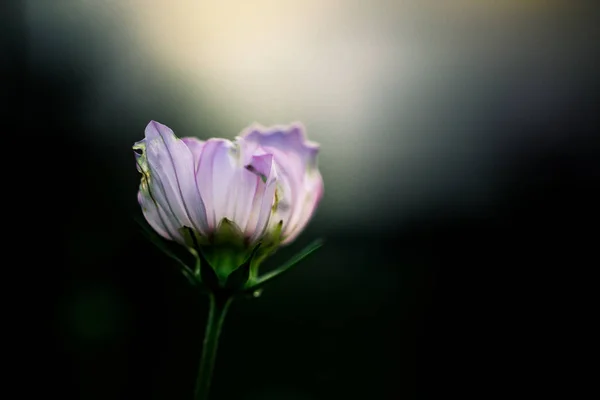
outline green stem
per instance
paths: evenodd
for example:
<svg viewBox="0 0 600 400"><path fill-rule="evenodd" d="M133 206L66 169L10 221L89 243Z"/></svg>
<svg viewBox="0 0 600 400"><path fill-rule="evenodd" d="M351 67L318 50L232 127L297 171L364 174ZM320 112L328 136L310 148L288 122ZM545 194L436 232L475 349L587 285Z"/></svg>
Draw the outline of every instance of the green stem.
<svg viewBox="0 0 600 400"><path fill-rule="evenodd" d="M199 375L197 379L195 397L196 400L207 400L213 371L216 359L216 355L220 333L228 308L232 300L231 296L220 296L210 293L210 309L205 334L201 359L199 371Z"/></svg>

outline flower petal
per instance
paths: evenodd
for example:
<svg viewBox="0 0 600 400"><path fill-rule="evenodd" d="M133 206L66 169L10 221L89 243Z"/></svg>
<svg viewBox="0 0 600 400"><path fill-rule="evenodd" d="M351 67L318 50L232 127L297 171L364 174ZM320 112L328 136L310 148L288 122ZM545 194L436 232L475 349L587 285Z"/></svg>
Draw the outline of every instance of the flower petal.
<svg viewBox="0 0 600 400"><path fill-rule="evenodd" d="M196 172L196 182L205 207L207 220L207 227L209 232L213 232L218 226L220 219L217 219L217 208L220 214L222 206L218 203L224 199L221 193L222 187L228 185L233 169L229 167L226 158L233 144L229 140L221 139L210 139L205 142L198 164Z"/></svg>
<svg viewBox="0 0 600 400"><path fill-rule="evenodd" d="M292 242L302 231L308 223L313 215L324 193L324 188L322 176L317 170L313 176L306 181L302 199L298 209L299 211L293 224L288 225L288 226L281 244L286 244Z"/></svg>
<svg viewBox="0 0 600 400"><path fill-rule="evenodd" d="M252 208L247 226L246 231L250 236L250 241L254 242L262 237L271 220L273 207L276 200L275 194L277 179L277 173L274 161L273 155L269 154L254 156L249 166L248 171L253 172L258 178L256 191L252 203Z"/></svg>
<svg viewBox="0 0 600 400"><path fill-rule="evenodd" d="M158 234L166 239L179 242L183 242L183 238L177 227L174 225L175 219L164 210L157 205L148 192L144 192L144 190L140 190L138 193L138 201L141 207L143 215L149 224Z"/></svg>
<svg viewBox="0 0 600 400"><path fill-rule="evenodd" d="M251 215L252 207L257 190L262 181L260 177L256 175L252 161L253 157L252 152L255 148L248 147L246 142L239 138L235 142L236 149L235 156L235 172L231 184L228 197L233 200L229 205L227 212L244 233L247 238L249 236L248 227L248 222Z"/></svg>
<svg viewBox="0 0 600 400"><path fill-rule="evenodd" d="M289 156L300 159L301 167L310 168L315 168L319 147L317 143L312 142L307 139L304 126L299 121L286 126L281 126L265 127L259 124L255 124L246 129L240 136L251 143L255 143L264 149L268 152L273 152L277 161L282 162Z"/></svg>
<svg viewBox="0 0 600 400"><path fill-rule="evenodd" d="M183 137L181 139L191 151L194 162L194 171L198 170L197 169L200 158L205 142L200 140L195 137Z"/></svg>
<svg viewBox="0 0 600 400"><path fill-rule="evenodd" d="M267 128L255 124L241 134L243 139L258 146L267 153L273 154L279 176L277 186L278 204L271 222L283 220L283 243L288 243L295 238L308 222L321 198L323 191L323 182L317 167L317 157L319 146L307 140L303 126L297 122L288 126L279 126Z"/></svg>
<svg viewBox="0 0 600 400"><path fill-rule="evenodd" d="M233 220L233 208L237 199L234 192L238 189L238 183L236 177L237 164L234 157L235 147L232 142L226 141L215 154L213 160L213 179L212 183L213 205L217 225L224 217Z"/></svg>
<svg viewBox="0 0 600 400"><path fill-rule="evenodd" d="M169 211L179 228L186 226L191 226L204 235L207 229L205 208L197 188L195 176L194 160L192 152L184 142L176 137L171 129L155 121L151 121L146 128L145 148L150 175L150 192L160 208Z"/></svg>

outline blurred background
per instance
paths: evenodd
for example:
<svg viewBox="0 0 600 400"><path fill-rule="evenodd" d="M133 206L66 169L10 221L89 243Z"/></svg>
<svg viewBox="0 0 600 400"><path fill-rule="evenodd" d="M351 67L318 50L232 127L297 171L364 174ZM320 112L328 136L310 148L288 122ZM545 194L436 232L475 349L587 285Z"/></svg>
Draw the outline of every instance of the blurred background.
<svg viewBox="0 0 600 400"><path fill-rule="evenodd" d="M570 313L553 295L565 292L566 286L545 283L577 266L595 264L593 227L598 203L598 114L597 9L583 2L528 0L483 1L219 0L25 0L2 3L2 76L6 105L18 139L32 157L21 169L34 184L23 184L41 209L22 214L44 228L40 238L45 263L43 308L49 310L49 323L37 328L51 349L41 368L46 394L79 399L191 399L207 313L207 300L194 294L169 260L143 239L132 217L141 214L135 198L139 182L131 147L151 119L166 124L180 136L232 138L253 121L265 125L303 121L310 139L321 144L319 163L325 182L325 195L315 218L294 244L281 249L265 268L277 266L318 236L327 244L293 271L267 288L261 298L234 303L224 327L213 385L213 399L434 399L448 397L482 399L539 393L540 387L556 388L560 381L549 379L558 351L548 333L557 331L553 323ZM41 369L34 360L32 374Z"/></svg>

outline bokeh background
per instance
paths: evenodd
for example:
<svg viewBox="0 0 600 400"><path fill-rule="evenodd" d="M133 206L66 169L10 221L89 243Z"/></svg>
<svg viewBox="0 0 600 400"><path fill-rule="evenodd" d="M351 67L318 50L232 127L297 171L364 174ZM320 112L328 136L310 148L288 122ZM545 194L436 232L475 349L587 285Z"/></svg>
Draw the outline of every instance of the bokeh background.
<svg viewBox="0 0 600 400"><path fill-rule="evenodd" d="M140 213L135 197L139 181L131 147L151 119L168 125L180 136L232 138L253 121L266 125L303 121L311 139L321 144L319 164L326 184L325 197L311 224L295 243L279 251L266 268L276 266L318 236L327 244L299 267L267 288L261 298L233 304L224 328L213 386L213 399L434 399L450 397L481 399L539 393L540 387L554 387L538 366L551 366L557 353L539 324L567 312L550 296L566 289L545 283L557 264L563 272L577 264L595 262L585 258L593 244L592 223L598 203L598 81L596 8L582 2L518 0L495 1L207 0L26 0L2 3L4 88L17 88L18 132L33 160L22 168L31 168L40 211L31 216L49 221L40 239L54 246L42 269L52 268L43 303L51 317L43 332L51 350L43 371L47 393L69 399L191 399L207 311L207 300L194 294L171 262L141 236L133 218Z"/></svg>

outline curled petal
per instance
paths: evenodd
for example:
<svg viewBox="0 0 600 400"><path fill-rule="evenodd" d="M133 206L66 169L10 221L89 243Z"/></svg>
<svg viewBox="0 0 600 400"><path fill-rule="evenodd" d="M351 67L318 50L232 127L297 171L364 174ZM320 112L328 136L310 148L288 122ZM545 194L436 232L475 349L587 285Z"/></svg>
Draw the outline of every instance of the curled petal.
<svg viewBox="0 0 600 400"><path fill-rule="evenodd" d="M272 221L283 220L283 243L288 243L294 239L309 221L322 197L323 191L323 181L317 166L318 144L307 141L303 125L295 123L288 126L266 128L259 125L254 125L249 128L241 135L244 140L256 146L263 151L273 155L277 170L279 175L276 194L277 204Z"/></svg>
<svg viewBox="0 0 600 400"><path fill-rule="evenodd" d="M312 168L316 168L316 162L319 149L319 145L307 139L304 126L301 123L297 122L286 126L265 127L258 124L255 124L246 129L241 136L247 141L258 145L267 151L272 151L277 161L282 162L288 157L299 158L301 167Z"/></svg>
<svg viewBox="0 0 600 400"><path fill-rule="evenodd" d="M137 143L133 148L142 152L136 156L138 160L138 170L144 174L145 183L148 187L147 192L156 204L159 210L163 210L165 218L169 220L168 224L180 228L184 226L193 226L197 231L202 233L206 232L206 218L205 209L198 192L195 177L194 160L192 152L184 142L176 137L169 128L152 120L146 128L145 139ZM145 191L141 187L142 196Z"/></svg>

